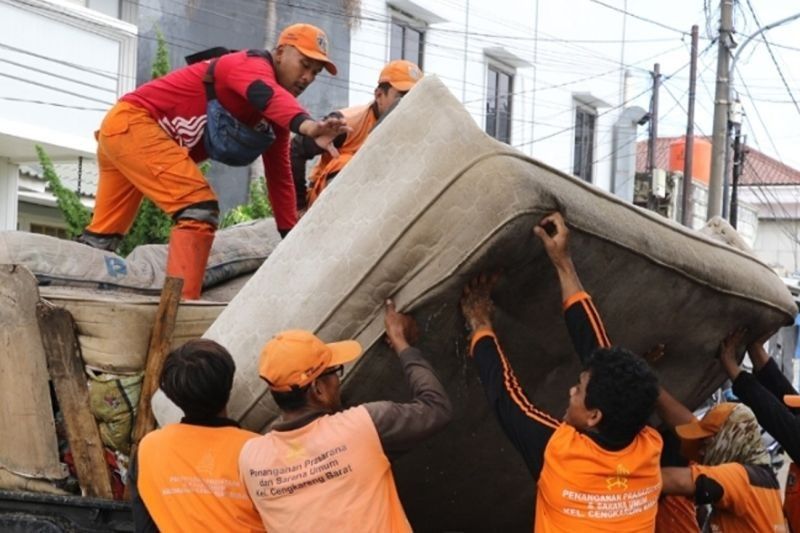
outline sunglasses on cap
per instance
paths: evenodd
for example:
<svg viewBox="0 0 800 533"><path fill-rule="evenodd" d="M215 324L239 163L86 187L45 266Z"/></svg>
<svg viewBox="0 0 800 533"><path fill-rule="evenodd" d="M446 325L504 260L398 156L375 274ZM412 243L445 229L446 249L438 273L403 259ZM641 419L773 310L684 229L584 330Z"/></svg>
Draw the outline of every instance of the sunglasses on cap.
<svg viewBox="0 0 800 533"><path fill-rule="evenodd" d="M344 365L337 365L327 369L320 374L319 377L330 375L335 375L341 379L343 377L344 369Z"/></svg>

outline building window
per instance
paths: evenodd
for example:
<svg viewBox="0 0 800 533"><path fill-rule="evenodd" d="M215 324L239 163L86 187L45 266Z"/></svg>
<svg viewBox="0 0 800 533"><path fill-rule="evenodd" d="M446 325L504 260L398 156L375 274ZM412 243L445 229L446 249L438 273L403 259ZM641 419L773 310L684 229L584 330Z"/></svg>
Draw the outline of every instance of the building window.
<svg viewBox="0 0 800 533"><path fill-rule="evenodd" d="M588 182L592 182L593 174L594 147L597 115L595 110L577 104L575 118L575 133L574 156L573 174Z"/></svg>
<svg viewBox="0 0 800 533"><path fill-rule="evenodd" d="M511 122L513 86L514 76L491 65L488 68L488 75L486 105L486 132L498 140L510 144L511 140Z"/></svg>
<svg viewBox="0 0 800 533"><path fill-rule="evenodd" d="M64 228L40 224L31 223L29 231L31 233L41 234L56 237L62 239L70 239L70 235L68 231Z"/></svg>
<svg viewBox="0 0 800 533"><path fill-rule="evenodd" d="M390 60L403 59L413 62L422 69L424 69L423 62L425 35L424 25L415 25L410 22L393 17L391 27L391 37Z"/></svg>

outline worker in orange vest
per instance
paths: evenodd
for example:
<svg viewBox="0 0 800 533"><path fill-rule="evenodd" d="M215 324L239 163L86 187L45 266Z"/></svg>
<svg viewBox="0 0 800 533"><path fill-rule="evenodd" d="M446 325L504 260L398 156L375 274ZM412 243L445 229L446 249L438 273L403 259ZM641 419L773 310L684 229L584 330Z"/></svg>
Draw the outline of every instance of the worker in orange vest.
<svg viewBox="0 0 800 533"><path fill-rule="evenodd" d="M780 444L793 462L790 466L784 494L783 511L787 519L791 531L795 532L800 531L800 487L798 483L800 455L800 397L791 383L781 371L777 363L764 348L764 343L772 336L773 332L767 332L762 337L747 345L747 350L753 365L752 373L740 369L737 359L737 354L746 332L740 330L732 334L722 343L720 351L720 363L731 381L733 393L754 412L759 424Z"/></svg>
<svg viewBox="0 0 800 533"><path fill-rule="evenodd" d="M238 472L238 457L244 443L260 435L239 428L236 422L226 418L226 407L232 386L235 369L234 361L226 349L214 341L199 338L187 343L170 353L165 362L160 381L160 388L185 414L180 423L170 424L148 434L142 439L128 473L136 532L159 531L166 533L208 531L264 532L260 518L248 496Z"/></svg>
<svg viewBox="0 0 800 533"><path fill-rule="evenodd" d="M461 305L468 326L472 333L469 354L474 360L490 407L511 442L521 454L536 484L535 531L539 533L576 531L636 532L641 533L654 531L661 477L659 459L662 449L662 437L646 423L654 408L658 392L657 379L644 360L622 348L612 347L599 313L580 282L569 251L569 231L560 212L545 216L534 229L559 277L566 326L583 367L576 384L570 388L568 405L562 421L536 406L524 392L493 328L492 317L494 305L490 296L496 277L480 276L466 287Z"/></svg>
<svg viewBox="0 0 800 533"><path fill-rule="evenodd" d="M381 71L374 94L374 100L369 104L348 108L331 113L329 117L343 118L352 131L337 137L333 142L338 149L338 155L332 155L319 147L312 139L302 135L295 136L292 142L292 166L297 194L297 205L300 210L311 206L324 189L355 155L373 129L399 102L408 91L423 77L423 73L416 64L406 60L394 60L387 64ZM306 192L305 162L321 154L320 159L314 167L308 180L309 186Z"/></svg>
<svg viewBox="0 0 800 533"><path fill-rule="evenodd" d="M307 136L322 149L337 154L331 140L347 130L343 120L336 118L314 121L296 99L312 82L323 68L333 75L338 71L327 55L327 38L322 30L307 24L295 24L284 29L274 50L243 50L196 62L147 83L126 95L109 111L97 133L99 178L96 202L92 220L78 240L93 247L113 251L134 220L144 195L176 220L170 236L166 274L184 279L183 298L196 300L201 292L205 268L219 219L218 197L195 163L209 159L236 166L248 165L261 156L265 165L267 186L278 230L283 236L298 222L290 158L290 131Z"/></svg>
<svg viewBox="0 0 800 533"><path fill-rule="evenodd" d="M265 527L272 533L303 531L331 531L410 532L411 528L400 501L393 477L390 460L443 428L452 417L452 407L444 388L423 354L411 345L416 337L416 325L411 317L398 313L391 302L387 302L385 321L387 339L397 355L412 394L409 402L376 401L342 410L340 388L343 366L361 356L361 346L355 341L325 343L308 331L292 330L279 333L262 349L259 370L281 412L281 416L264 436L250 441L243 447L239 461L239 469L249 494L260 513Z"/></svg>

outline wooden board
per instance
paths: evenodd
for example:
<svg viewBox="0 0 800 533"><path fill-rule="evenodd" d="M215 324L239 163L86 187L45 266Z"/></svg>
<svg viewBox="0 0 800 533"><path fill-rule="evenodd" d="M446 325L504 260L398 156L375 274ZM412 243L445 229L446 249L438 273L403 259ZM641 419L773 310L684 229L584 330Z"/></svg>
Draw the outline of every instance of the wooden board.
<svg viewBox="0 0 800 533"><path fill-rule="evenodd" d="M0 468L31 478L58 479L66 477L66 472L59 459L54 420L51 406L46 362L36 317L36 304L39 298L36 279L25 267L11 265L0 265L0 436Z"/></svg>
<svg viewBox="0 0 800 533"><path fill-rule="evenodd" d="M36 308L50 375L64 420L68 440L80 486L85 496L113 499L108 467L104 457L104 450L97 424L90 410L89 396L87 380L76 337L74 322L68 311L40 301Z"/></svg>

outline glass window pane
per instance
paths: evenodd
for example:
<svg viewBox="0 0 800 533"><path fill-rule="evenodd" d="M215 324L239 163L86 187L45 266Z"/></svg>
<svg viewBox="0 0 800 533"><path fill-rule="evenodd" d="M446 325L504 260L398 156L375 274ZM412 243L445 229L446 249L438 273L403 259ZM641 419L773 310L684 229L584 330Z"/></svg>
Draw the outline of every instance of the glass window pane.
<svg viewBox="0 0 800 533"><path fill-rule="evenodd" d="M404 54L403 58L416 64L420 63L419 62L420 33L414 29L406 27L405 30Z"/></svg>
<svg viewBox="0 0 800 533"><path fill-rule="evenodd" d="M390 59L390 60L401 59L403 58L403 27L393 21L391 28Z"/></svg>
<svg viewBox="0 0 800 533"><path fill-rule="evenodd" d="M492 137L496 137L497 105L497 72L490 68L489 68L488 72L486 102L486 133Z"/></svg>
<svg viewBox="0 0 800 533"><path fill-rule="evenodd" d="M582 153L583 117L583 113L581 109L577 109L575 117L574 142L573 174L580 177L582 173Z"/></svg>
<svg viewBox="0 0 800 533"><path fill-rule="evenodd" d="M511 116L511 76L504 73L498 73L498 96L497 100L498 104L498 132L497 139L510 144Z"/></svg>

